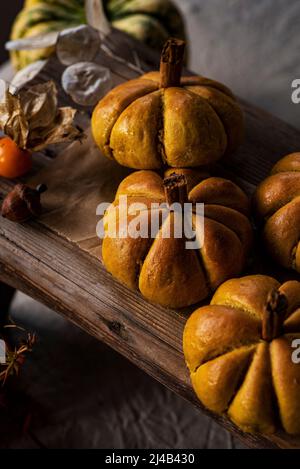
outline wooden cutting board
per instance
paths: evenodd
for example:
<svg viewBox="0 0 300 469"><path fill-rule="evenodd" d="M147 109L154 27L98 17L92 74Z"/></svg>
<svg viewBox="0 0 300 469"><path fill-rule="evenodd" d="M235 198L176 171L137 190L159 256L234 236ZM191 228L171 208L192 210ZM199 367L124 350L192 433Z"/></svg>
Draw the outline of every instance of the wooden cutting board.
<svg viewBox="0 0 300 469"><path fill-rule="evenodd" d="M39 220L23 225L15 225L4 219L0 219L0 279L39 300L65 316L91 334L110 345L152 376L214 418L222 425L239 437L249 446L263 448L283 448L300 447L300 438L292 438L282 434L268 436L245 434L226 419L211 414L203 408L194 395L182 355L182 332L190 310L174 311L148 303L137 293L129 290L114 280L105 270L101 262L101 242L96 235L96 225L100 218L96 214L96 206L103 201L112 201L119 183L130 171L104 158L94 144L88 129L90 109L81 109L88 137L82 144L76 143L61 151L55 160L48 154L36 155L34 173L27 179L32 183L46 182L50 188L43 198L45 212ZM271 115L246 103L241 101L246 117L246 141L234 155L212 169L214 173L232 178L250 194L260 180L266 176L274 163L286 154L300 149L300 132ZM99 55L98 62L111 68L114 85L139 75L137 67L146 71L158 67L158 56L122 33L113 31L104 48ZM290 274L277 268L264 258L258 250L254 260L249 264L248 272L262 272L275 275L280 279L290 278ZM54 57L34 81L54 79L59 85L63 68ZM14 183L0 179L0 193L2 199ZM60 100L62 104L69 104L68 98L60 88Z"/></svg>

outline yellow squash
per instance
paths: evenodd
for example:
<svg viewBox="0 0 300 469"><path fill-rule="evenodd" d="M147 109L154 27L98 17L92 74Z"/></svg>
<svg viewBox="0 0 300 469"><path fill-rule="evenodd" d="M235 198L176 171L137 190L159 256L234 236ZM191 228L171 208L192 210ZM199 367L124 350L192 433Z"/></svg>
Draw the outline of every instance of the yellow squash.
<svg viewBox="0 0 300 469"><path fill-rule="evenodd" d="M114 27L126 32L149 46L160 49L167 38L173 36L184 38L185 34L183 21L179 12L170 0L104 0L103 4L107 18ZM76 26L85 22L84 0L27 0L22 10L17 17L13 26L11 36L13 40L60 30L70 27ZM11 58L16 69L22 68L35 60L46 58L53 52L52 48L32 51L15 51L11 53Z"/></svg>

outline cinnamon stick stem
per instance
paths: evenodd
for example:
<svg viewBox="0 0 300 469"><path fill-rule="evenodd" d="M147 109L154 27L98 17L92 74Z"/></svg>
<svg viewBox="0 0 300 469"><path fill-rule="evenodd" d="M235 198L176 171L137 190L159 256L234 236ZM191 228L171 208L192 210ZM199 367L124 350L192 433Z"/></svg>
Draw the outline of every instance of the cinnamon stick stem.
<svg viewBox="0 0 300 469"><path fill-rule="evenodd" d="M161 56L160 71L160 88L176 87L180 86L181 80L185 47L185 42L181 40L177 39L171 38L166 43L163 48Z"/></svg>
<svg viewBox="0 0 300 469"><path fill-rule="evenodd" d="M166 200L169 207L175 203L179 203L183 206L188 200L187 181L184 175L178 175L174 173L169 177L164 180L164 187Z"/></svg>
<svg viewBox="0 0 300 469"><path fill-rule="evenodd" d="M270 293L267 304L263 313L262 324L262 339L269 342L281 335L283 323L284 321L287 308L287 300L285 296L277 290L275 290Z"/></svg>

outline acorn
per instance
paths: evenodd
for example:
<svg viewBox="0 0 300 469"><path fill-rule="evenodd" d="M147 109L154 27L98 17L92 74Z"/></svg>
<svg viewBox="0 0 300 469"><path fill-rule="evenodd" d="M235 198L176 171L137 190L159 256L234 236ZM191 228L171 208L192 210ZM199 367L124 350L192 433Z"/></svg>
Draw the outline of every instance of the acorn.
<svg viewBox="0 0 300 469"><path fill-rule="evenodd" d="M17 184L12 191L8 193L3 202L1 212L2 216L14 222L21 223L40 216L42 212L41 198L41 194L47 190L47 186L43 184L38 185L35 190L24 184Z"/></svg>

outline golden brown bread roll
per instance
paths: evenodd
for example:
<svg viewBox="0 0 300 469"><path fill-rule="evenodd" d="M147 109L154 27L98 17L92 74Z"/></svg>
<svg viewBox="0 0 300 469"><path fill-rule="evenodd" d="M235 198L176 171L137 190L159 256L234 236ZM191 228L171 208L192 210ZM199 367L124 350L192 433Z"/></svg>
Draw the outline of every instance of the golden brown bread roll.
<svg viewBox="0 0 300 469"><path fill-rule="evenodd" d="M203 404L213 412L226 415L237 425L247 432L274 433L280 427L290 434L300 434L300 364L293 362L292 355L295 349L292 344L295 339L300 339L300 282L290 281L281 285L273 278L261 275L255 275L242 278L230 280L222 284L213 296L210 305L197 309L187 321L184 332L183 347L186 362L191 374L191 379L195 392Z"/></svg>
<svg viewBox="0 0 300 469"><path fill-rule="evenodd" d="M157 169L166 165L173 167L195 167L217 161L226 153L234 151L242 142L244 133L244 118L239 104L229 89L220 83L200 76L181 78L180 56L176 62L167 64L169 68L166 72L166 64L163 59L172 61L180 52L172 42L163 52L161 72L152 72L118 86L99 102L94 111L92 118L92 130L95 141L104 155L115 160L121 165L136 169Z"/></svg>
<svg viewBox="0 0 300 469"><path fill-rule="evenodd" d="M104 221L105 235L102 249L103 261L108 271L120 281L132 289L138 289L148 300L169 307L179 308L194 304L204 299L225 280L239 274L245 265L246 257L252 242L252 227L247 217L249 210L249 201L244 192L232 182L221 178L209 177L204 172L181 169L178 172L179 177L184 176L189 192L186 199L195 202L203 202L205 207L204 242L201 249L186 249L186 239L174 237L174 213L165 209L166 219L156 227L152 225L151 216L156 210L150 207L151 203L165 203L163 179L153 171L141 171L133 173L120 184L115 200L106 213ZM132 220L133 214L129 215L129 221L124 220L135 203L145 203L147 208L141 215L143 221L148 221L148 237L131 238L128 234L124 237L120 234L108 234L108 227L113 217L117 215L119 232L123 234ZM204 219L193 211L193 228ZM128 207L120 205L120 197L128 195ZM163 236L171 225L171 237ZM166 176L170 176L169 170Z"/></svg>
<svg viewBox="0 0 300 469"><path fill-rule="evenodd" d="M278 162L273 169L271 175L259 185L254 196L254 209L259 220L264 221L263 239L268 250L274 260L284 267L293 269L300 273L300 246L299 242L300 238L300 153L293 153L285 157Z"/></svg>

